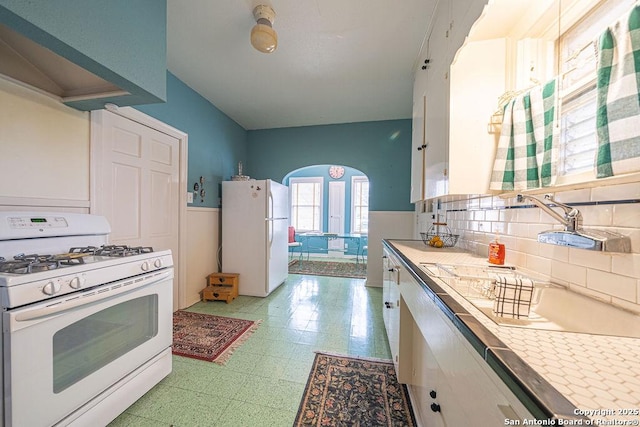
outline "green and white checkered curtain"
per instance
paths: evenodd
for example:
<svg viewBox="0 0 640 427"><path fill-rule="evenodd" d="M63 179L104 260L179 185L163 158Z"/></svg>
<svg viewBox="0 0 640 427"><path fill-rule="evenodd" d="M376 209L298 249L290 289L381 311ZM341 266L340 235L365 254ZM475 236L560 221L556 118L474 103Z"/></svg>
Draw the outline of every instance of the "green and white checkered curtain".
<svg viewBox="0 0 640 427"><path fill-rule="evenodd" d="M501 133L496 153L490 185L490 190L515 191L550 186L554 184L557 174L557 164L559 133L559 128L556 124L557 103L558 99L556 86L557 80L553 79L542 86L536 86L526 93L516 97L506 105L504 113Z"/></svg>
<svg viewBox="0 0 640 427"><path fill-rule="evenodd" d="M598 146L596 162L596 176L600 178L640 171L640 4L636 4L633 9L612 26L606 29L596 42L598 58L597 77L597 115L596 119Z"/></svg>

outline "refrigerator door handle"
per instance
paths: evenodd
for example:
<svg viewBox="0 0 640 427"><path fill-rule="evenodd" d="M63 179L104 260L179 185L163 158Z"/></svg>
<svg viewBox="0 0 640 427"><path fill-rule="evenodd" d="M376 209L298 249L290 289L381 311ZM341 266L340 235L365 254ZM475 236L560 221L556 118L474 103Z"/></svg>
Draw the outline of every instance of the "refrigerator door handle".
<svg viewBox="0 0 640 427"><path fill-rule="evenodd" d="M274 212L274 202L273 193L271 192L269 192L268 197L268 210L267 212L268 218L273 218Z"/></svg>
<svg viewBox="0 0 640 427"><path fill-rule="evenodd" d="M267 250L267 259L270 260L271 258L271 253L273 242L273 224L274 204L274 200L273 193L269 190L268 197L268 209L267 214L269 219L268 224L268 234L267 239L268 243Z"/></svg>
<svg viewBox="0 0 640 427"><path fill-rule="evenodd" d="M269 255L272 246L273 240L273 219L270 218L266 220L268 225L267 226L268 228L267 233L268 249Z"/></svg>
<svg viewBox="0 0 640 427"><path fill-rule="evenodd" d="M267 216L269 220L267 226L267 260L271 260L271 248L273 245L273 193L269 190L269 195L267 199Z"/></svg>

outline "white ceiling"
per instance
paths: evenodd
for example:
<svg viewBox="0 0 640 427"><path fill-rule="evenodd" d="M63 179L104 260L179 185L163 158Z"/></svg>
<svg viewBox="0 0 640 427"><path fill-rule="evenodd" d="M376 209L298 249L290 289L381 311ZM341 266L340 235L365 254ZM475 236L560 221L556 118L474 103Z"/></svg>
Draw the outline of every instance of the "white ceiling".
<svg viewBox="0 0 640 427"><path fill-rule="evenodd" d="M168 70L247 130L326 124L411 118L413 71L419 64L418 56L436 0L245 0L168 0L167 62ZM251 29L255 23L251 12L257 4L268 4L275 10L276 16L273 27L278 34L278 49L272 54L261 53L251 47L249 39Z"/></svg>

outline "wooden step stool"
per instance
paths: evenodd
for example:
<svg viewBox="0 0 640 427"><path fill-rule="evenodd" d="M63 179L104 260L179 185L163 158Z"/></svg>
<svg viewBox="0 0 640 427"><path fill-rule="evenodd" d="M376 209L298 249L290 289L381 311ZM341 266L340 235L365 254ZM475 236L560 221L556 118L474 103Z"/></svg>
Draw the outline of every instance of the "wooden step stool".
<svg viewBox="0 0 640 427"><path fill-rule="evenodd" d="M202 290L202 301L211 300L219 300L226 301L227 304L237 297L238 295L239 274L235 273L213 273L208 276L207 282L208 286Z"/></svg>

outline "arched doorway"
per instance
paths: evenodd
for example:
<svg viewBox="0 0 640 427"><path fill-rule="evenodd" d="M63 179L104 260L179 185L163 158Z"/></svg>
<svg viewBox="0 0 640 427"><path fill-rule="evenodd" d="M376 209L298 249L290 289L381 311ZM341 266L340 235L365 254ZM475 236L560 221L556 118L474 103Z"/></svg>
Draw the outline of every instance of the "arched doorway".
<svg viewBox="0 0 640 427"><path fill-rule="evenodd" d="M290 187L290 223L295 229L303 245L301 249L306 257L336 261L353 261L366 269L366 263L368 244L367 240L369 220L369 179L364 173L357 169L338 164L323 164L303 167L290 172L283 178L283 184Z"/></svg>

